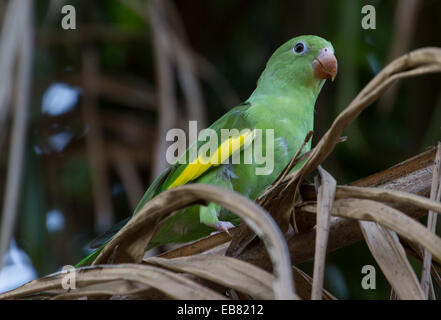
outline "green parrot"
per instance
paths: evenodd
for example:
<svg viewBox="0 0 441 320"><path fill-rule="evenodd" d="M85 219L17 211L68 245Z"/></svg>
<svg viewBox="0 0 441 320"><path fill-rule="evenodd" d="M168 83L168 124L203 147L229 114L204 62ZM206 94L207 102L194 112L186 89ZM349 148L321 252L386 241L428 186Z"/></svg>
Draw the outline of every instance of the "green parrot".
<svg viewBox="0 0 441 320"><path fill-rule="evenodd" d="M213 138L218 147L210 150L209 156L199 153L191 156L193 150L199 150L208 142L199 136L192 146L162 173L150 186L134 211L134 215L156 195L168 189L188 183L198 183L215 185L238 192L254 201L280 174L300 147L307 133L313 129L315 103L321 89L328 77L334 80L337 73L337 62L332 44L321 37L310 35L304 35L289 40L276 50L269 60L257 83L256 89L247 100L229 111L211 125L205 135ZM166 221L150 243L149 249L167 243L184 243L206 236L215 231L226 231L241 221L238 217L213 202L207 206L197 205L181 210ZM109 240L129 219L126 219L110 230L99 248L76 265L78 266L90 264L96 257ZM236 134L223 135L224 129L237 130ZM302 152L306 152L311 148L310 141ZM254 148L261 152L248 152ZM236 161L231 160L236 156Z"/></svg>

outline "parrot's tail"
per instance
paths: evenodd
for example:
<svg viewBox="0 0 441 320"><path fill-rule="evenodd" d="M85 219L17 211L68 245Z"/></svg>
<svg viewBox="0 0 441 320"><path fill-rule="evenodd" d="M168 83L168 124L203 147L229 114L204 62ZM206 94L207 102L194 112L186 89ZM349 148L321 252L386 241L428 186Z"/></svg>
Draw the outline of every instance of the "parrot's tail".
<svg viewBox="0 0 441 320"><path fill-rule="evenodd" d="M75 267L79 267L91 265L96 258L103 249L107 244L120 229L128 222L130 218L126 218L118 223L109 230L96 238L89 244L89 248L97 249L87 256L75 265Z"/></svg>
<svg viewBox="0 0 441 320"><path fill-rule="evenodd" d="M91 265L96 258L103 249L106 246L104 245L102 246L84 258L73 267L77 268L80 267L87 266Z"/></svg>

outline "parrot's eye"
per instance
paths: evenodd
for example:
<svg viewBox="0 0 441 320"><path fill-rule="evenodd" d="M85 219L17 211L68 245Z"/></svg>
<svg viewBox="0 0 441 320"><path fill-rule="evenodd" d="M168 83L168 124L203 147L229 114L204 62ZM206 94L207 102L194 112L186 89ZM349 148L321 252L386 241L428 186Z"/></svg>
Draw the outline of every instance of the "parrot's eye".
<svg viewBox="0 0 441 320"><path fill-rule="evenodd" d="M300 41L301 42L297 42L293 48L293 52L298 55L304 54L306 51L306 47L304 43Z"/></svg>

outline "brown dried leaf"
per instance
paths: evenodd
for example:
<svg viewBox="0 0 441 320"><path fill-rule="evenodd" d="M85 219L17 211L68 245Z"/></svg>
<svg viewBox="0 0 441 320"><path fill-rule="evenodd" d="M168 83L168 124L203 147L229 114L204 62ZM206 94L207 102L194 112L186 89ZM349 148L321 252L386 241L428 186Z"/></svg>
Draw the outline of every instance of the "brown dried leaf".
<svg viewBox="0 0 441 320"><path fill-rule="evenodd" d="M395 232L385 228L373 222L359 221L360 226L367 244L372 254L397 295L402 299L420 300L424 300L424 294L417 278L408 260L404 250Z"/></svg>
<svg viewBox="0 0 441 320"><path fill-rule="evenodd" d="M439 262L441 261L441 239L432 233L420 223L404 214L398 210L378 202L369 200L347 199L335 200L331 215L347 218L377 222L385 227L395 231L400 235L414 242L418 243L432 253L435 259Z"/></svg>
<svg viewBox="0 0 441 320"><path fill-rule="evenodd" d="M311 300L321 300L322 296L325 266L326 252L329 231L329 227L331 216L330 212L333 204L336 185L336 180L319 165L318 169L320 177L317 181L318 186L317 207L317 223L316 230L315 253L314 259L313 282L312 287Z"/></svg>
<svg viewBox="0 0 441 320"><path fill-rule="evenodd" d="M98 298L106 298L111 297L116 295L120 295L129 296L138 294L143 291L152 290L152 288L139 283L135 281L117 280L112 281L108 281L100 283L87 285L88 286L77 288L68 292L64 290L59 294L52 298L57 300L68 299L77 299L82 297L86 297L90 299Z"/></svg>
<svg viewBox="0 0 441 320"><path fill-rule="evenodd" d="M199 299L206 300L217 299L226 299L225 297L181 275L156 267L137 264L120 264L118 265L104 265L80 268L75 270L75 278L76 286L80 287L87 287L94 284L112 282L118 280L123 280L133 282L137 282L147 288L152 287L164 293L171 298L180 299L188 299L192 300ZM14 298L25 297L38 292L55 290L58 294L62 286L62 280L66 273L59 272L44 278L30 282L12 291L0 295L0 299L10 299ZM112 287L108 286L109 293L118 294L124 293L124 287ZM74 289L69 292L62 292L60 298L65 299L72 292L72 297L77 297ZM125 294L132 294L132 288L130 286Z"/></svg>
<svg viewBox="0 0 441 320"><path fill-rule="evenodd" d="M440 183L441 167L441 143L438 141L437 151L434 165L430 196L431 200L439 202L441 197L441 187ZM430 296L429 295L429 289L431 297L435 297L432 280L430 276L431 272L432 258L430 252L424 250L423 266L422 270L421 281L423 290L426 297ZM431 232L435 233L436 227L437 215L430 209L428 215L427 227Z"/></svg>
<svg viewBox="0 0 441 320"><path fill-rule="evenodd" d="M175 271L186 272L223 285L228 288L233 288L239 291L260 299L274 299L273 285L275 284L275 279L273 275L255 266L237 259L229 257L208 254L204 255L196 255L189 257L170 259L151 257L144 259L144 262L147 263L161 266Z"/></svg>
<svg viewBox="0 0 441 320"><path fill-rule="evenodd" d="M379 188L371 188L348 186L338 186L336 192L336 198L340 199L345 198L354 198L367 199L384 202L392 203L401 206L412 206L441 213L441 205L440 203L421 196L405 192L395 190Z"/></svg>

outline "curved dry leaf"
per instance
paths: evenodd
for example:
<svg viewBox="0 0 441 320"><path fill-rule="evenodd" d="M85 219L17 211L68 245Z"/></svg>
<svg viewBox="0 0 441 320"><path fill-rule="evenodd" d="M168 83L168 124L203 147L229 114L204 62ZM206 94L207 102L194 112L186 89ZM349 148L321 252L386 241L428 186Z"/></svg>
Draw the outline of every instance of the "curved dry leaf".
<svg viewBox="0 0 441 320"><path fill-rule="evenodd" d="M332 208L336 186L336 180L325 170L320 166L318 166L319 176L320 178L316 180L318 185L317 206L317 213L316 218L317 222L316 229L315 254L314 257L313 278L311 300L321 300L324 279L326 252L329 232L329 228L331 216L330 212Z"/></svg>
<svg viewBox="0 0 441 320"><path fill-rule="evenodd" d="M139 262L144 254L149 242L156 231L162 225L157 223L158 219L165 219L172 212L197 203L203 203L214 202L239 216L263 241L270 255L276 277L274 288L276 299L288 299L299 298L295 295L288 249L284 237L277 225L268 213L254 202L237 193L216 186L200 184L191 184L174 188L161 193L146 204L114 237L107 245L96 259L94 264L105 263L109 261L120 262Z"/></svg>
<svg viewBox="0 0 441 320"><path fill-rule="evenodd" d="M415 273L408 260L405 252L395 232L382 227L375 222L359 221L360 227L371 252L389 282L400 299L413 300L424 300L424 294Z"/></svg>
<svg viewBox="0 0 441 320"><path fill-rule="evenodd" d="M80 288L101 283L112 282L118 280L122 280L139 283L147 288L152 287L164 293L171 298L191 300L219 300L226 299L224 296L193 281L183 276L161 268L151 266L136 264L121 264L117 265L104 265L79 268L75 270L75 284ZM44 291L56 290L58 294L62 286L62 280L67 272L59 272L44 278L30 282L12 291L0 295L0 299L10 299L24 297ZM71 293L65 291L61 297L66 298ZM75 288L71 292L76 298ZM116 294L122 294L123 292L117 290ZM127 293L131 293L130 289Z"/></svg>
<svg viewBox="0 0 441 320"><path fill-rule="evenodd" d="M156 265L177 271L190 273L200 277L237 290L259 299L274 299L273 286L275 279L273 275L253 265L234 258L208 254L186 257L169 259L154 257L150 257L143 260L144 262Z"/></svg>
<svg viewBox="0 0 441 320"><path fill-rule="evenodd" d="M385 227L395 231L400 235L414 242L418 243L432 253L433 257L439 262L441 261L441 239L432 233L420 223L397 210L393 208L375 201L370 200L348 199L335 200L331 215L347 218L377 222ZM301 209L311 212L315 212L314 206L308 205Z"/></svg>
<svg viewBox="0 0 441 320"><path fill-rule="evenodd" d="M441 175L441 143L438 142L436 155L433 172L432 182L431 186L430 199L439 202L441 197L441 187L440 183ZM423 266L422 271L421 278L422 288L426 297L429 297L429 290L431 297L435 297L435 293L433 287L432 279L430 275L432 260L431 254L426 250L424 250ZM436 227L437 215L430 209L428 215L427 227L432 233L436 233Z"/></svg>
<svg viewBox="0 0 441 320"><path fill-rule="evenodd" d="M117 280L88 285L84 287L79 287L74 290L67 292L64 290L52 298L57 300L68 299L68 300L77 299L84 297L86 297L89 299L99 299L106 298L119 295L124 296L129 296L138 295L139 293L152 290L152 288L139 283L135 281Z"/></svg>
<svg viewBox="0 0 441 320"><path fill-rule="evenodd" d="M419 207L423 209L430 210L441 213L441 203L429 199L418 195L400 191L388 189L364 187L346 186L337 186L335 197L338 199L347 198L355 198L366 199L384 202L389 202L400 205Z"/></svg>

